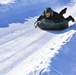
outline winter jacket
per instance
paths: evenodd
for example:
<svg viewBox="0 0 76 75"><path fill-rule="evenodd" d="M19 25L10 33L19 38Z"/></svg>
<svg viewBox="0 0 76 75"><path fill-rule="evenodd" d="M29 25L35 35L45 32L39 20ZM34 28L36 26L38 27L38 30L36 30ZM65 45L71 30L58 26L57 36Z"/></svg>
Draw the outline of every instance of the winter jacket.
<svg viewBox="0 0 76 75"><path fill-rule="evenodd" d="M53 14L48 17L49 18L46 17L44 11L42 15L41 14L37 20L38 21L42 20L44 17L44 19L48 19L53 21L56 22L60 22L64 20L65 18L61 15L54 11L53 10Z"/></svg>

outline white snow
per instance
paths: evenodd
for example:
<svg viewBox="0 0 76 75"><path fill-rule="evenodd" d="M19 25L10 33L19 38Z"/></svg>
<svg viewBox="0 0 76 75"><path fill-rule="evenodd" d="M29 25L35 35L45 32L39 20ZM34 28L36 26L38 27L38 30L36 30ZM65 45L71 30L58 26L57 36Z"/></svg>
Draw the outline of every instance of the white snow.
<svg viewBox="0 0 76 75"><path fill-rule="evenodd" d="M0 4L5 4L12 3L14 1L12 0L0 0Z"/></svg>
<svg viewBox="0 0 76 75"><path fill-rule="evenodd" d="M67 55L70 55L71 51L70 53L71 50L75 51L76 47L75 48L76 40L76 24L73 25L67 29L60 31L45 31L38 28L35 28L34 25L33 25L36 20L38 16L33 16L35 17L29 17L26 22L20 23L15 23L9 24L9 27L1 28L0 29L0 75L64 75L64 73L65 71L65 75L75 75L76 73L76 66L74 65L76 62L75 58L74 60L73 58L73 54L67 58ZM71 63L72 67L69 69L73 68L72 69L71 71L66 73L65 69L63 73L63 71L58 68L57 70L55 66L54 68L52 64L55 60L60 59L60 61L62 56L65 60L66 58L68 59L66 64L69 63ZM71 14L76 20L75 12L76 14L75 6L76 8L76 4L72 7L73 8L69 7L68 13ZM61 50L63 54L64 52L64 58L62 54L61 57L56 56L61 54ZM76 53L74 52L73 51L74 55L76 56ZM73 13L69 11L70 11L73 10ZM54 60L52 59L57 58ZM73 60L72 61L72 62L69 61ZM55 65L58 63L54 62L56 63ZM67 16L66 14L65 16ZM65 62L64 60L63 62ZM71 26L71 23L70 24ZM52 73L54 74L51 74Z"/></svg>

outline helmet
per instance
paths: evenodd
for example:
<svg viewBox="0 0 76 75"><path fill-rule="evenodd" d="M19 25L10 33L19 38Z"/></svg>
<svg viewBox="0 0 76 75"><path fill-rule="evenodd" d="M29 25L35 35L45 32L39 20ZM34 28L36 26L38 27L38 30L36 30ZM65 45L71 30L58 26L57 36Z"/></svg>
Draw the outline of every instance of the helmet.
<svg viewBox="0 0 76 75"><path fill-rule="evenodd" d="M50 8L51 7L47 8L44 10L46 14L47 13L52 13L54 11Z"/></svg>

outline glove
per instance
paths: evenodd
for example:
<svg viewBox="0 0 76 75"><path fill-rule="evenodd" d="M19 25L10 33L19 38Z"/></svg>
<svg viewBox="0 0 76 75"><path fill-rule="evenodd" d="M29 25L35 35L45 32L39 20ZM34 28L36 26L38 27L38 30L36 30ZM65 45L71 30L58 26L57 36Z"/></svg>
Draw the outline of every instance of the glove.
<svg viewBox="0 0 76 75"><path fill-rule="evenodd" d="M40 21L36 21L34 24L35 28L37 28L37 24L40 24Z"/></svg>

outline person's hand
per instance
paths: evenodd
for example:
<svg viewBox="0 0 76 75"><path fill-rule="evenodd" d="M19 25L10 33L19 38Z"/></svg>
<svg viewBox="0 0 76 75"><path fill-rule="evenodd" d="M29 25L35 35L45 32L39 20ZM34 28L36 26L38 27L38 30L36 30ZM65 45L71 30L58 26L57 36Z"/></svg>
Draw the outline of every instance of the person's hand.
<svg viewBox="0 0 76 75"><path fill-rule="evenodd" d="M34 24L35 28L37 28L37 24L40 24L40 21L36 21Z"/></svg>

